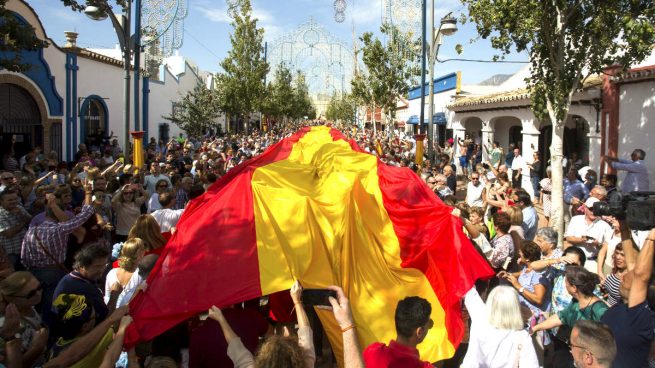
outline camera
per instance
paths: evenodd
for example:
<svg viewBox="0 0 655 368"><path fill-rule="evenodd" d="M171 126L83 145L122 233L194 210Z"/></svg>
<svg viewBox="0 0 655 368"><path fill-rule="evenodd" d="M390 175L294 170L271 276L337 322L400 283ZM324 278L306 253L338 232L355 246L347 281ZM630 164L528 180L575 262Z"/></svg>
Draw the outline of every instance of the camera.
<svg viewBox="0 0 655 368"><path fill-rule="evenodd" d="M594 203L592 209L592 213L596 216L612 216L620 220L625 220L632 230L649 230L655 227L655 192L650 191L635 191L628 194L624 194L617 200L606 202L602 201Z"/></svg>
<svg viewBox="0 0 655 368"><path fill-rule="evenodd" d="M487 170L491 169L490 168L490 166L486 163L482 163L483 168Z"/></svg>

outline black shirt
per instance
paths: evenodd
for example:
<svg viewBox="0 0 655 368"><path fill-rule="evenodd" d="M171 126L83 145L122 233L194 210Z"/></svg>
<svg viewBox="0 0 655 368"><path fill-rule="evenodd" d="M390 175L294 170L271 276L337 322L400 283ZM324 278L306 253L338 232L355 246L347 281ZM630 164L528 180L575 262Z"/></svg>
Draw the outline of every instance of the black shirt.
<svg viewBox="0 0 655 368"><path fill-rule="evenodd" d="M108 314L108 308L104 302L103 293L96 283L83 277L79 272L73 271L60 280L55 290L53 297L53 301L62 293L83 295L92 302L96 315L96 324L104 320Z"/></svg>
<svg viewBox="0 0 655 368"><path fill-rule="evenodd" d="M646 301L630 308L624 302L620 302L609 309L601 318L601 322L607 324L614 334L617 348L617 354L612 367L615 368L633 368L648 367L648 360L651 344L655 337L655 314L650 309Z"/></svg>

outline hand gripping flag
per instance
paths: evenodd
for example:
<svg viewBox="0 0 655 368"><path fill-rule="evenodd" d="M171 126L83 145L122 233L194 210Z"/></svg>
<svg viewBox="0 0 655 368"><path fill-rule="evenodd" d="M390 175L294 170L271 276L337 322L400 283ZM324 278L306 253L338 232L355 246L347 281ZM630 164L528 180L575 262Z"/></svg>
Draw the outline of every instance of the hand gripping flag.
<svg viewBox="0 0 655 368"><path fill-rule="evenodd" d="M178 224L177 231L165 247L147 282L149 286L130 303L130 313L134 320L126 334L126 346L155 337L183 320L208 309L211 305L224 306L290 288L296 278L306 288L322 288L332 284L342 286L350 301L362 348L376 341L387 342L395 337L394 314L397 302L407 296L419 295L431 302L434 327L419 348L422 360L435 361L452 356L464 333L460 300L478 278L490 277L493 272L461 231L462 224L411 170L384 165L374 156L365 152L335 129L322 126L303 128L294 135L279 142L260 155L231 170L203 195L190 203ZM341 333L328 310L319 313L338 358L341 345Z"/></svg>

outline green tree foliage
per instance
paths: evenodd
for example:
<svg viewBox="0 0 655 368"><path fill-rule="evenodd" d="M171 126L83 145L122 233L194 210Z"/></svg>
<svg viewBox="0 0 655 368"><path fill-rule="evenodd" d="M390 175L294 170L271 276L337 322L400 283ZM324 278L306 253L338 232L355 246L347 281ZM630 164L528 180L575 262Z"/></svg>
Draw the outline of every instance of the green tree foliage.
<svg viewBox="0 0 655 368"><path fill-rule="evenodd" d="M280 121L293 116L293 110L294 106L288 102L295 100L294 97L293 77L289 69L282 63L277 68L275 72L275 76L273 81L267 85L267 89L261 110L263 113Z"/></svg>
<svg viewBox="0 0 655 368"><path fill-rule="evenodd" d="M2 52L0 59L0 67L9 71L16 72L23 72L29 69L31 65L24 62L20 53L22 51L35 51L47 46L47 42L43 40L38 39L35 33L35 29L30 24L23 24L15 17L13 12L5 8L7 0L0 0L0 34L2 38L0 40L0 52Z"/></svg>
<svg viewBox="0 0 655 368"><path fill-rule="evenodd" d="M364 46L358 52L362 53L362 60L366 68L365 72L357 73L352 81L352 92L356 101L373 107L373 111L377 106L392 119L395 115L397 97L408 93L411 78L416 75L416 71L409 68L409 62L415 58L416 42L412 40L410 35L404 34L391 24L382 24L380 31L387 36L387 43L384 44L370 32L364 33L360 38Z"/></svg>
<svg viewBox="0 0 655 368"><path fill-rule="evenodd" d="M468 8L469 20L475 22L480 36L491 40L492 45L505 56L513 49L529 52L531 64L531 76L526 81L532 96L532 110L538 119L549 119L553 125L553 140L550 148L553 186L553 203L562 203L563 191L562 148L564 125L570 107L573 94L580 89L588 75L602 72L605 67L615 65L625 68L642 60L652 52L652 46L655 41L655 3L651 0L614 0L610 1L588 0L565 1L561 0L461 0ZM553 206L552 220L559 232L563 233L563 217L562 206Z"/></svg>
<svg viewBox="0 0 655 368"><path fill-rule="evenodd" d="M248 121L251 113L260 110L266 91L264 79L268 71L268 65L264 58L263 39L264 30L257 27L257 19L252 17L252 9L249 0L242 0L239 5L232 13L233 20L232 25L234 30L230 37L231 47L226 58L220 64L224 71L216 77L221 91L221 106L227 112Z"/></svg>
<svg viewBox="0 0 655 368"><path fill-rule="evenodd" d="M355 122L356 104L354 98L350 95L338 95L335 93L331 98L327 107L326 112L326 119L333 121L339 121L351 124Z"/></svg>
<svg viewBox="0 0 655 368"><path fill-rule="evenodd" d="M306 81L305 75L299 70L296 73L293 83L294 95L292 102L292 110L291 117L296 120L306 117L309 119L316 119L316 110L312 102L309 92L309 88Z"/></svg>
<svg viewBox="0 0 655 368"><path fill-rule="evenodd" d="M188 135L199 136L203 135L207 130L211 128L220 130L220 126L215 122L220 113L219 103L219 96L217 91L208 89L202 81L199 81L191 92L190 90L181 101L177 103L172 114L163 118L172 122L188 133Z"/></svg>

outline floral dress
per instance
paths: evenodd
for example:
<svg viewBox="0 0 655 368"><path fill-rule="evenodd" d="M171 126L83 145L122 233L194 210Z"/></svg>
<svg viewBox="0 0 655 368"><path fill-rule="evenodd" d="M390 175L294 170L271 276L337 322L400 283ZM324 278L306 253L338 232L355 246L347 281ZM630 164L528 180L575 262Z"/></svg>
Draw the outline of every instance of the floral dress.
<svg viewBox="0 0 655 368"><path fill-rule="evenodd" d="M546 177L541 180L539 184L540 184L543 195L543 202L542 204L544 216L551 217L551 198L552 184L550 178Z"/></svg>

